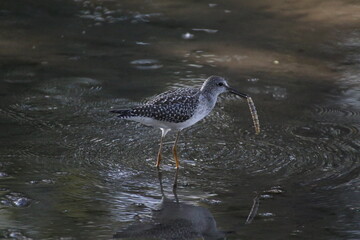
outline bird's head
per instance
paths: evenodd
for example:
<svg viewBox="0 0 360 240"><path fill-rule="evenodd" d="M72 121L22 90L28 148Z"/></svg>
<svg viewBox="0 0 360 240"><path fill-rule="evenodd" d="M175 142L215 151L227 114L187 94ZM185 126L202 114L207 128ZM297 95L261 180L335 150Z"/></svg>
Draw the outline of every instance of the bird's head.
<svg viewBox="0 0 360 240"><path fill-rule="evenodd" d="M225 79L221 77L217 76L211 76L204 82L200 90L200 91L204 92L217 96L222 93L227 92L234 94L246 99L247 97L248 99L248 95L240 92L230 87Z"/></svg>

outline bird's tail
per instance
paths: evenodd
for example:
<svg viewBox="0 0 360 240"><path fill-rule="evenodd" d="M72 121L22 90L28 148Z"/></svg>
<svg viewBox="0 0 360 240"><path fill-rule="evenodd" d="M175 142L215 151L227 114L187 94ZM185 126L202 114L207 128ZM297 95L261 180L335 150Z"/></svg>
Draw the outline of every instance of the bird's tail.
<svg viewBox="0 0 360 240"><path fill-rule="evenodd" d="M118 117L121 118L127 118L135 116L132 113L131 109L125 109L121 110L112 110L109 112L119 114Z"/></svg>

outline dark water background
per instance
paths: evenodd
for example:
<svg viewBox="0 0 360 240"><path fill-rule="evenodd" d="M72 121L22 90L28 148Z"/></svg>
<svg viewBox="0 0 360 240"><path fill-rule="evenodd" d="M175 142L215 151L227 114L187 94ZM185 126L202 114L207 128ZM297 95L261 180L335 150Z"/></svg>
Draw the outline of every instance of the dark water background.
<svg viewBox="0 0 360 240"><path fill-rule="evenodd" d="M3 0L0 6L0 239L109 239L118 231L156 239L213 239L226 237L230 239L360 239L359 153L360 141L360 3L352 0L198 1L131 0L126 1L106 0L51 0ZM170 89L186 86L200 86L204 78L214 74L226 77L233 87L252 96L258 110L263 133L255 136L246 102L227 94L220 98L217 106L209 117L183 132L179 144L181 167L178 178L177 202L171 190L175 172L170 149L174 134L167 135L162 170L163 193L168 199L159 206L162 196L157 170L154 166L160 131L134 123L119 120L108 113L108 109L132 106L148 97ZM251 223L245 224L255 197L259 197L258 208Z"/></svg>

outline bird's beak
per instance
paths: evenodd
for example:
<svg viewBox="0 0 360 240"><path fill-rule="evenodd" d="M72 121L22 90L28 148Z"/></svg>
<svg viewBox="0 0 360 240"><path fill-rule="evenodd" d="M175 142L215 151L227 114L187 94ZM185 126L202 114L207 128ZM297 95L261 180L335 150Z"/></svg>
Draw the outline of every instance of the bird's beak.
<svg viewBox="0 0 360 240"><path fill-rule="evenodd" d="M248 95L240 92L230 87L227 87L227 91L231 93L239 96L246 99L248 98Z"/></svg>

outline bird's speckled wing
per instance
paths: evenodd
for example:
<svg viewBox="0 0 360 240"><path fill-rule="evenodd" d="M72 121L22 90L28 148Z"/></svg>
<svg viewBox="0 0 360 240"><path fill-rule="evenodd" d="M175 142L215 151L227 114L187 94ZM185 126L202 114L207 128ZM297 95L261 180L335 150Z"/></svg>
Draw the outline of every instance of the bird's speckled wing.
<svg viewBox="0 0 360 240"><path fill-rule="evenodd" d="M196 94L198 93L198 89L192 88L178 88L180 89L176 89L170 90L155 96L148 100L145 104L151 104L149 105L158 104L172 104L187 101Z"/></svg>
<svg viewBox="0 0 360 240"><path fill-rule="evenodd" d="M131 110L132 115L143 117L149 117L153 118L157 120L177 123L186 121L193 115L197 106L199 99L198 89L192 88L182 88L168 91L156 96L148 101L143 105L136 107Z"/></svg>

